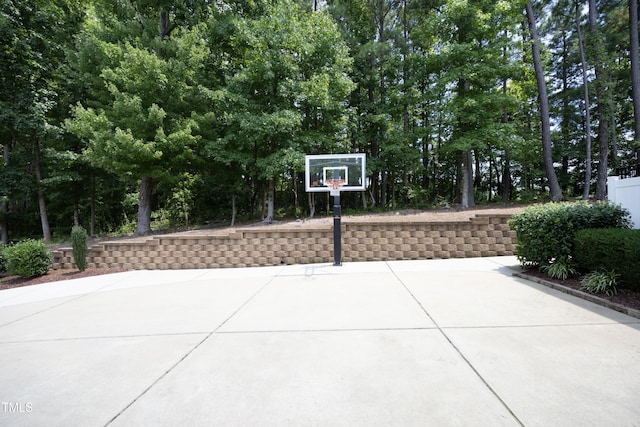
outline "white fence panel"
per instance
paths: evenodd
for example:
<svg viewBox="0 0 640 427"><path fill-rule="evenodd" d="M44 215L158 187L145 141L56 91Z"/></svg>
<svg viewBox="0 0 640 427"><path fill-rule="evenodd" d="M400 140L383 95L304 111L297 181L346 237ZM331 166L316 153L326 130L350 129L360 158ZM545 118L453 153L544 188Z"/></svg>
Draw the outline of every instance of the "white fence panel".
<svg viewBox="0 0 640 427"><path fill-rule="evenodd" d="M633 223L633 227L637 229L640 228L640 177L628 178L622 179L617 176L612 176L608 178L608 200L610 203L617 204L630 211Z"/></svg>

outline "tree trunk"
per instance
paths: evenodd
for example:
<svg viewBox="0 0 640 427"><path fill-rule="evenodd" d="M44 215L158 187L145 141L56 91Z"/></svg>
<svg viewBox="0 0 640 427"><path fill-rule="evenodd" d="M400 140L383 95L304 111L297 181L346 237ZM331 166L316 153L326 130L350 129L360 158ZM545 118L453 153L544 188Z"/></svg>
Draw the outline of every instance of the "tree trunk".
<svg viewBox="0 0 640 427"><path fill-rule="evenodd" d="M381 173L382 177L381 179L380 198L380 205L382 206L386 206L388 202L388 174L385 170Z"/></svg>
<svg viewBox="0 0 640 427"><path fill-rule="evenodd" d="M331 214L331 197L329 192L326 193L326 207L325 211L327 214Z"/></svg>
<svg viewBox="0 0 640 427"><path fill-rule="evenodd" d="M1 245L7 245L9 241L8 234L8 201L4 199L0 205L0 221ZM10 148L8 144L3 144L3 160L6 165L9 161L9 150Z"/></svg>
<svg viewBox="0 0 640 427"><path fill-rule="evenodd" d="M569 173L569 156L565 148L570 146L570 127L571 117L569 87L569 46L567 33L561 36L562 41L561 64L561 93L559 94L561 99L561 112L560 131L561 139L559 144L562 148L562 166L559 175L559 182L563 192L567 192L569 185L570 178Z"/></svg>
<svg viewBox="0 0 640 427"><path fill-rule="evenodd" d="M591 127L590 104L589 96L588 77L585 52L580 23L580 3L576 0L575 7L575 18L578 40L578 45L580 56L582 70L583 86L583 92L585 115L585 140L586 146L585 151L586 155L585 160L585 176L583 194L582 198L585 200L589 199L592 171L592 163L591 152L592 148L591 133Z"/></svg>
<svg viewBox="0 0 640 427"><path fill-rule="evenodd" d="M503 203L505 204L509 202L511 190L511 182L510 159L510 152L508 148L504 150L504 167L502 173L502 195ZM501 121L505 124L509 122L509 111L505 108L503 112L502 120ZM508 82L506 78L503 81L503 88L502 86L503 94L506 96L508 92ZM508 58L508 53L505 46L503 53L505 60Z"/></svg>
<svg viewBox="0 0 640 427"><path fill-rule="evenodd" d="M263 222L266 223L272 223L274 219L274 202L275 184L274 179L270 179L268 184L267 205L267 214Z"/></svg>
<svg viewBox="0 0 640 427"><path fill-rule="evenodd" d="M151 204L152 192L156 181L154 178L146 177L142 177L139 193L137 226L134 235L138 236L151 234L151 215L152 211Z"/></svg>
<svg viewBox="0 0 640 427"><path fill-rule="evenodd" d="M80 192L78 187L80 186L74 182L70 185L72 186L71 191L73 195L73 226L78 227L80 224L80 205L79 196Z"/></svg>
<svg viewBox="0 0 640 427"><path fill-rule="evenodd" d="M464 186L463 182L464 176L463 172L464 166L464 152L459 150L456 153L456 164L454 180L453 187L453 193L452 202L455 204L460 204L464 205L463 195L464 191Z"/></svg>
<svg viewBox="0 0 640 427"><path fill-rule="evenodd" d="M618 154L617 131L617 125L616 106L613 101L608 102L610 122L609 130L610 152L610 163L611 168L615 170L618 166ZM613 87L613 77L610 71L608 74L608 83L609 87Z"/></svg>
<svg viewBox="0 0 640 427"><path fill-rule="evenodd" d="M74 203L73 218L73 222L74 226L79 226L79 204L77 200L75 200Z"/></svg>
<svg viewBox="0 0 640 427"><path fill-rule="evenodd" d="M608 139L607 101L606 97L604 80L605 74L603 59L604 53L597 21L597 12L595 0L589 0L589 19L591 34L593 45L595 72L595 82L598 118L599 161L597 171L597 177L595 199L602 200L606 198L608 170L608 156L609 152Z"/></svg>
<svg viewBox="0 0 640 427"><path fill-rule="evenodd" d="M371 203L371 209L375 208L375 207L377 203L375 194L371 185L369 188L369 193L372 200Z"/></svg>
<svg viewBox="0 0 640 427"><path fill-rule="evenodd" d="M234 192L232 195L232 213L231 222L230 226L232 227L235 226L237 210L236 201L236 195Z"/></svg>
<svg viewBox="0 0 640 427"><path fill-rule="evenodd" d="M503 203L508 203L510 199L511 193L511 182L510 159L510 154L509 150L505 150L504 155L504 166L502 178L502 183L503 187L502 192Z"/></svg>
<svg viewBox="0 0 640 427"><path fill-rule="evenodd" d="M299 208L298 189L298 179L297 172L294 166L292 173L292 189L294 200L294 214L297 219L298 215Z"/></svg>
<svg viewBox="0 0 640 427"><path fill-rule="evenodd" d="M473 158L471 150L467 150L467 151L463 153L462 160L462 189L461 200L462 208L468 208L471 206L475 206L474 194L473 179Z"/></svg>
<svg viewBox="0 0 640 427"><path fill-rule="evenodd" d="M640 52L638 29L638 0L629 0L630 46L630 56L632 79L633 116L634 118L634 138L636 145L636 171L640 177L640 57Z"/></svg>
<svg viewBox="0 0 640 427"><path fill-rule="evenodd" d="M32 135L34 167L34 171L38 188L37 192L41 223L44 241L46 242L50 242L52 238L46 209L46 204L45 195L42 186L42 179L40 155L40 151L39 140L34 131Z"/></svg>
<svg viewBox="0 0 640 427"><path fill-rule="evenodd" d="M430 131L429 134L424 137L422 143L422 162L423 170L421 182L423 188L428 189L430 181L429 180L429 166L430 158L433 153L429 149L431 138ZM424 118L428 116L424 111L422 115L423 117L424 129L428 131L430 124L428 120Z"/></svg>
<svg viewBox="0 0 640 427"><path fill-rule="evenodd" d="M488 158L489 164L488 171L489 175L488 180L488 191L487 200L489 203L492 202L493 179L494 158L490 150L489 155L489 160ZM498 179L498 176L496 176L496 179Z"/></svg>
<svg viewBox="0 0 640 427"><path fill-rule="evenodd" d="M309 192L308 195L309 215L309 219L314 218L315 214L315 193L313 192Z"/></svg>
<svg viewBox="0 0 640 427"><path fill-rule="evenodd" d="M482 185L482 176L480 172L481 170L481 161L480 156L477 150L472 150L473 159L475 163L475 168L476 169L471 169L473 175L472 180L474 188L480 189ZM476 172L474 175L473 172L475 170ZM489 147L489 153L491 150Z"/></svg>
<svg viewBox="0 0 640 427"><path fill-rule="evenodd" d="M159 34L160 40L164 40L165 37L168 36L169 32L169 14L166 10L161 10L160 14L159 25Z"/></svg>
<svg viewBox="0 0 640 427"><path fill-rule="evenodd" d="M93 175L91 178L91 191L90 214L90 228L89 233L90 237L95 237L95 225L96 203L96 193L95 178Z"/></svg>
<svg viewBox="0 0 640 427"><path fill-rule="evenodd" d="M530 0L526 5L526 13L530 32L532 40L532 54L538 90L540 109L542 134L543 156L544 165L552 200L557 201L564 199L554 168L552 155L551 136L549 106L545 79L539 47L540 43L532 4Z"/></svg>
<svg viewBox="0 0 640 427"><path fill-rule="evenodd" d="M374 205L374 207L378 198L379 190L379 172L376 167L371 173L371 180L370 191ZM376 159L379 155L379 145L377 140L378 136L376 135L371 136L369 141L371 157ZM375 94L373 85L369 84L367 91L367 98L371 109L375 107ZM375 60L374 56L371 52L368 57L369 61L369 72L375 75ZM329 202L327 202L327 206L329 206Z"/></svg>

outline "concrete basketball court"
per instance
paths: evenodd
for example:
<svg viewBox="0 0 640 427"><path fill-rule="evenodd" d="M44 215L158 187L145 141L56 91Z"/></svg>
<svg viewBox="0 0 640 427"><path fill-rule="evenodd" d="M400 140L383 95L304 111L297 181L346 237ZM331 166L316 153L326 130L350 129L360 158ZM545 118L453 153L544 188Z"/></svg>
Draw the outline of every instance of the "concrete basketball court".
<svg viewBox="0 0 640 427"><path fill-rule="evenodd" d="M640 426L640 320L512 276L518 261L513 257L352 263L337 267L327 264L212 270L134 271L0 291L0 425L15 426L482 426Z"/></svg>

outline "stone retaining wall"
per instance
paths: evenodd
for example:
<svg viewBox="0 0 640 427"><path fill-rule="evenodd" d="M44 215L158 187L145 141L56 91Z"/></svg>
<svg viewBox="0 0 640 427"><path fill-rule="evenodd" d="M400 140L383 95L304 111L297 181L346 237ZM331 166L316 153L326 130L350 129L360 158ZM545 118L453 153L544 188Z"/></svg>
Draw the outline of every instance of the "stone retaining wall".
<svg viewBox="0 0 640 427"><path fill-rule="evenodd" d="M195 233L154 236L139 240L105 242L89 248L88 267L134 269L187 269L233 267L242 267L333 262L333 231L331 225L313 228L271 227L232 229L227 234L208 235ZM512 216L491 214L472 217L469 221L447 222L391 222L351 221L342 224L342 262L393 260L435 259L515 255L515 234L506 223ZM75 268L70 247L54 251L54 268L59 269Z"/></svg>

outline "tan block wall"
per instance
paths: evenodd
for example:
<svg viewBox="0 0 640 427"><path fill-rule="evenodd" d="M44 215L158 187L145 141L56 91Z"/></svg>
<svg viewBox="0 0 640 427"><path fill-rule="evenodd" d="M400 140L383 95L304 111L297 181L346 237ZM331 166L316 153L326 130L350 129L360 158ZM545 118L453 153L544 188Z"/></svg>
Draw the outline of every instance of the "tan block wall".
<svg viewBox="0 0 640 427"><path fill-rule="evenodd" d="M88 267L134 269L189 269L263 266L286 264L300 264L333 262L333 232L332 228L314 229L275 228L238 229L226 235L189 235L153 236L144 241L128 242L108 242L89 248ZM490 216L478 215L469 221L441 223L413 222L362 222L352 221L342 225L342 260L346 262L367 261L433 259L477 257L511 255L515 254L515 233L507 225L510 215ZM70 247L54 252L54 269L75 269Z"/></svg>

